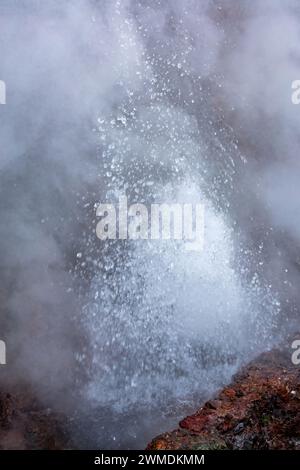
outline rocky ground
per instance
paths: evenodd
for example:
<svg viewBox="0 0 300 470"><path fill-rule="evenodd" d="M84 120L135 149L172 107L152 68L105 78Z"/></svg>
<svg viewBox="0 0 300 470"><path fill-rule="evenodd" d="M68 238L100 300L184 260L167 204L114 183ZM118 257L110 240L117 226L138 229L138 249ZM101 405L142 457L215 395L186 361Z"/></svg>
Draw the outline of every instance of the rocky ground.
<svg viewBox="0 0 300 470"><path fill-rule="evenodd" d="M48 408L43 407L40 403L36 401L30 391L25 389L20 393L5 393L0 391L0 450L8 450L15 449L19 450L30 449L59 449L68 448L70 444L64 428L64 417Z"/></svg>
<svg viewBox="0 0 300 470"><path fill-rule="evenodd" d="M170 450L181 449L203 450L208 449L289 449L300 450L300 366L293 366L291 359L291 349L280 349L262 354L243 369L233 379L232 383L221 391L218 396L208 402L193 415L187 417L180 422L178 429L161 435L152 440L147 448L151 450L166 449Z"/></svg>

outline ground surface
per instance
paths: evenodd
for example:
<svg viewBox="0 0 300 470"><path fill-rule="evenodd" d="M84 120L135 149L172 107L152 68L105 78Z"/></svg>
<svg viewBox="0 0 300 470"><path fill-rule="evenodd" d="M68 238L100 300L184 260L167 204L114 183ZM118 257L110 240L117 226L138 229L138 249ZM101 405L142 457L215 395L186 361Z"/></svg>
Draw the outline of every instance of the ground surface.
<svg viewBox="0 0 300 470"><path fill-rule="evenodd" d="M16 449L20 450L27 449L59 449L68 448L70 445L66 434L63 430L65 420L64 417L41 405L27 389L19 393L5 393L0 391L0 450L5 450Z"/></svg>
<svg viewBox="0 0 300 470"><path fill-rule="evenodd" d="M187 417L180 422L178 429L161 435L153 439L147 448L152 450L163 449L202 449L300 449L300 366L293 366L291 359L291 348L284 350L274 350L261 355L242 370L233 379L232 383L221 391L218 396L208 402L193 415Z"/></svg>

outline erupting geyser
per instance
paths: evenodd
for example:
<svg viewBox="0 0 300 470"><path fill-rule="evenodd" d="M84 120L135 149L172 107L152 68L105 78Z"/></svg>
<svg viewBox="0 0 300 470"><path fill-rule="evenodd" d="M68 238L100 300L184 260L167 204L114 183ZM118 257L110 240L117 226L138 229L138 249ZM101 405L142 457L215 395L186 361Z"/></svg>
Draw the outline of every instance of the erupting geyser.
<svg viewBox="0 0 300 470"><path fill-rule="evenodd" d="M0 331L6 342L11 367L3 367L3 384L30 384L43 399L64 410L80 425L71 424L80 446L97 444L103 447L140 446L161 429L161 416L197 404L231 378L240 365L258 353L271 347L298 319L299 225L294 216L299 212L299 170L297 149L300 113L291 111L291 80L296 79L299 37L299 7L297 1L277 1L150 0L9 1L0 1L0 76L6 83L6 104L1 106L0 271ZM98 204L116 204L125 195L139 213L154 204L204 205L200 230L193 226L201 250L186 249L193 237L150 237L152 219L141 237L119 235L120 225L106 237L98 218L106 215ZM193 232L182 219L179 227ZM285 65L278 71L277 63Z"/></svg>

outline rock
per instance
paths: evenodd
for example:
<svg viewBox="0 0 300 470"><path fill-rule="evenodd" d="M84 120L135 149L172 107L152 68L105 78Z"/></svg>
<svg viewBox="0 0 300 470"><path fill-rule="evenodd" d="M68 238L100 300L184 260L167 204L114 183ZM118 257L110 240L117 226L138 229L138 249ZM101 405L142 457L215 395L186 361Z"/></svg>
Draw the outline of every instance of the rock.
<svg viewBox="0 0 300 470"><path fill-rule="evenodd" d="M42 407L42 406L29 391L10 394L0 392L0 450L47 449L60 449L69 448L70 444L64 431L64 421L63 417Z"/></svg>
<svg viewBox="0 0 300 470"><path fill-rule="evenodd" d="M287 449L300 450L300 368L294 365L291 360L291 350L287 347L267 352L262 354L239 372L233 379L232 383L221 391L216 399L209 401L193 415L187 417L179 423L179 428L173 431L157 437L147 446L149 450L165 449L169 450L184 449Z"/></svg>

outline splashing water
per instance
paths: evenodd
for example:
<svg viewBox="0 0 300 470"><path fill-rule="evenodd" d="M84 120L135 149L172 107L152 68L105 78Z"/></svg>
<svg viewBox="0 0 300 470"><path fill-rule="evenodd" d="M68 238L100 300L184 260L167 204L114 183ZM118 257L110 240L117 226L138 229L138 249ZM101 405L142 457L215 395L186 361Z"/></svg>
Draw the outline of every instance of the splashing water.
<svg viewBox="0 0 300 470"><path fill-rule="evenodd" d="M250 274L248 255L240 248L229 204L236 164L241 158L230 134L225 128L221 130L221 138L216 134L205 113L201 123L164 96L162 101L145 96L141 105L138 91L129 101L125 101L114 114L100 116L98 129L101 145L101 161L105 176L100 179L104 201L113 202L126 191L130 203L173 202L203 204L205 208L204 252L187 252L183 241L123 241L89 242L94 248L91 258L99 260L85 303L81 320L89 338L90 350L79 359L87 371L88 381L84 388L85 398L95 406L108 407L120 413L157 407L163 411L175 403L190 403L211 393L227 381L245 359L270 346L279 306L274 294L264 285L257 275ZM144 79L152 77L151 66ZM161 87L165 86L165 77L160 76Z"/></svg>
<svg viewBox="0 0 300 470"><path fill-rule="evenodd" d="M143 240L127 242L126 246L119 241L113 243L103 259L101 271L94 277L89 295L93 300L89 300L84 307L83 323L88 332L92 349L92 365L88 362L89 380L86 390L89 401L100 406L110 406L120 413L135 407L141 408L155 406L166 407L175 402L192 401L194 397L205 396L222 385L245 359L270 345L269 337L275 321L279 306L267 289L262 287L254 276L249 284L242 281L240 269L234 255L233 231L222 213L216 211L212 205L189 180L176 189L176 202L202 201L205 207L205 246L203 252L187 252L184 241L164 240ZM165 187L155 194L161 200L169 195Z"/></svg>

